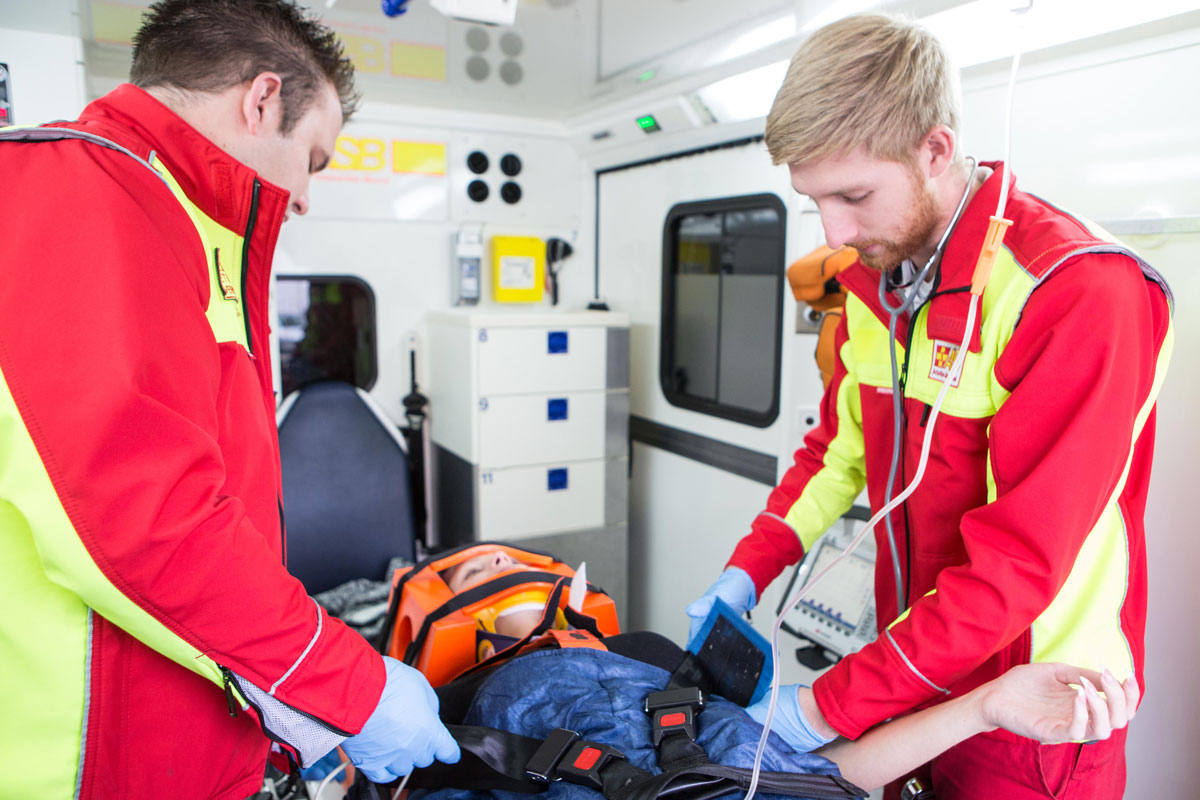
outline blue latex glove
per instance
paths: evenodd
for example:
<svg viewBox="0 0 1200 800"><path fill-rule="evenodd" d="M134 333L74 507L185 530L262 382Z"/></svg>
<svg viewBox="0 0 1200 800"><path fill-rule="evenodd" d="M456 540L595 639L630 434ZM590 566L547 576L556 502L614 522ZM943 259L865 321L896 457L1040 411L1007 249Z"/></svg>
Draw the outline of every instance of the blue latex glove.
<svg viewBox="0 0 1200 800"><path fill-rule="evenodd" d="M688 641L692 640L713 608L714 598L719 597L740 615L754 608L757 599L756 588L752 578L742 569L732 566L727 568L702 596L687 606L686 613L690 618Z"/></svg>
<svg viewBox="0 0 1200 800"><path fill-rule="evenodd" d="M439 699L425 677L418 671L385 655L386 683L378 704L359 734L342 741L341 747L353 764L375 783L389 783L419 767L429 766L435 759L446 763L457 763L461 756L459 746L438 717Z"/></svg>
<svg viewBox="0 0 1200 800"><path fill-rule="evenodd" d="M780 687L777 704L771 726L771 730L782 738L796 751L804 753L811 752L832 741L834 737L826 738L815 732L806 718L799 704L798 690L803 684L794 684ZM769 692L765 697L747 707L746 712L761 725L765 724L770 696Z"/></svg>

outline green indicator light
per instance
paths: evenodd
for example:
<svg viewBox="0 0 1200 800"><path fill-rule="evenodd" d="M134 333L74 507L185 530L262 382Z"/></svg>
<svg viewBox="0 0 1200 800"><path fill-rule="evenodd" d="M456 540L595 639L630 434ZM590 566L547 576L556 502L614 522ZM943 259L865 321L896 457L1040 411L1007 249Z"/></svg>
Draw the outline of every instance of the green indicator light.
<svg viewBox="0 0 1200 800"><path fill-rule="evenodd" d="M655 69L650 69L640 74L637 78L638 82L645 82L653 79L657 74Z"/></svg>
<svg viewBox="0 0 1200 800"><path fill-rule="evenodd" d="M660 130L660 127L653 115L645 115L638 118L637 121L642 130L648 133Z"/></svg>

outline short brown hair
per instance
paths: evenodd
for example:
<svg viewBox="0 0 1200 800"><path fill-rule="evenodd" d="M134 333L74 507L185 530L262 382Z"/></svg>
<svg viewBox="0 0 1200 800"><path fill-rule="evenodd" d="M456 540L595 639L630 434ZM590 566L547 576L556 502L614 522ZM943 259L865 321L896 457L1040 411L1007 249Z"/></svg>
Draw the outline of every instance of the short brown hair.
<svg viewBox="0 0 1200 800"><path fill-rule="evenodd" d="M311 105L323 83L327 81L336 89L345 122L357 108L359 97L354 87L354 68L334 33L288 0L161 0L150 7L135 37L130 81L142 88L163 86L198 92L216 92L250 81L263 72L277 72L283 81L280 92L283 103L282 133L287 135Z"/></svg>
<svg viewBox="0 0 1200 800"><path fill-rule="evenodd" d="M793 58L767 118L765 140L774 163L796 164L817 161L865 147L870 156L905 163L910 162L914 148L931 128L942 123L958 133L960 113L960 91L957 73L936 37L910 19L884 14L864 14L847 17L816 31L803 44Z"/></svg>

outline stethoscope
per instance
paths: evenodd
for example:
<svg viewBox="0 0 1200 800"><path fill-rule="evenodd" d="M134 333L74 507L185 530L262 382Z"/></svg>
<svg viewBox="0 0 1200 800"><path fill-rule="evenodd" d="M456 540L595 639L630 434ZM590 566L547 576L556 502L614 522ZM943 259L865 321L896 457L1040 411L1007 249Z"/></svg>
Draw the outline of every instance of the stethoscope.
<svg viewBox="0 0 1200 800"><path fill-rule="evenodd" d="M940 239L934 252L915 276L910 284L912 288L897 306L890 305L887 287L889 282L885 274L879 281L879 302L889 315L889 338L890 346L894 427L892 460L887 481L884 503L889 503L892 498L901 455L901 440L903 424L903 410L896 344L896 331L898 319L918 305L923 296L920 288L940 259L947 241L955 228L963 212L977 173L978 163L973 157L968 157L971 163L971 170L955 212ZM892 517L889 512L884 518L891 556L897 595L897 615L906 609L906 592L901 570Z"/></svg>

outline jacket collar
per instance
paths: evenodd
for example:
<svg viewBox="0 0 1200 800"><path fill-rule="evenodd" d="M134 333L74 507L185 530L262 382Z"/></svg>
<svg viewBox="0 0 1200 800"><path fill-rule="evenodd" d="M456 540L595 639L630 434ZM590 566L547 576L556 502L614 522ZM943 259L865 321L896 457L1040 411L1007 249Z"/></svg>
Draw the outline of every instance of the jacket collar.
<svg viewBox="0 0 1200 800"><path fill-rule="evenodd" d="M88 105L80 116L77 126L118 142L146 160L156 155L176 179L187 196L198 208L221 225L240 234L247 229L252 211L257 215L256 230L262 231L273 245L282 222L288 199L286 191L262 179L254 170L232 157L150 94L131 84L124 84ZM256 210L253 200L253 185L256 178L260 184Z"/></svg>
<svg viewBox="0 0 1200 800"><path fill-rule="evenodd" d="M993 172L977 191L965 209L947 243L937 269L934 292L927 304L927 334L930 339L938 339L955 343L961 342L969 310L970 294L962 287L969 287L990 218L995 213L1003 178L1003 162L981 162L980 166L992 168ZM885 326L890 317L878 300L878 285L884 278L880 272L858 262L837 276L838 281L870 308ZM982 315L978 313L969 347L970 352L980 352ZM902 342L907 342L910 319L902 316L897 322L897 338ZM1016 188L1016 177L1010 174L1009 205Z"/></svg>

